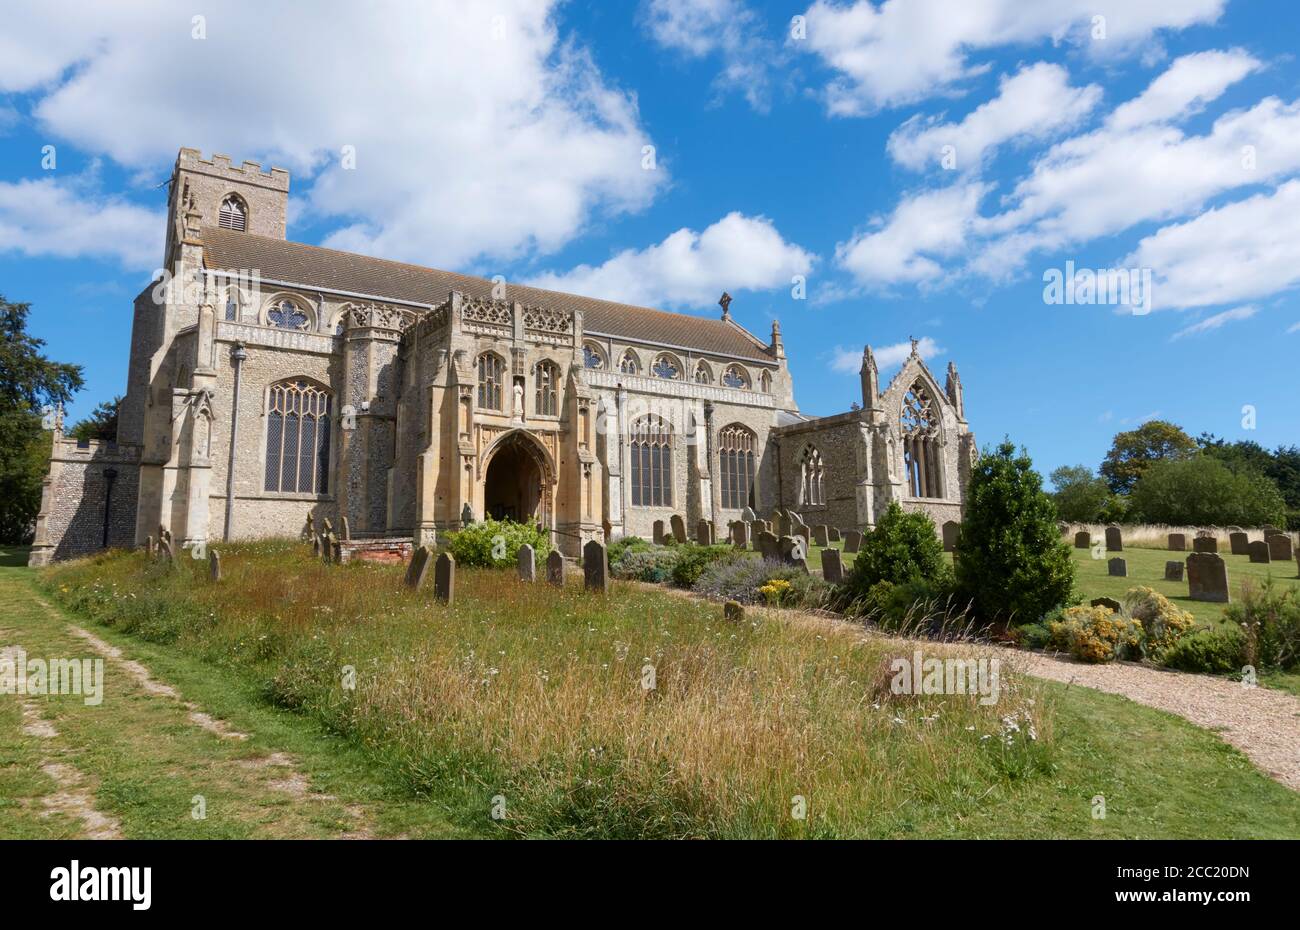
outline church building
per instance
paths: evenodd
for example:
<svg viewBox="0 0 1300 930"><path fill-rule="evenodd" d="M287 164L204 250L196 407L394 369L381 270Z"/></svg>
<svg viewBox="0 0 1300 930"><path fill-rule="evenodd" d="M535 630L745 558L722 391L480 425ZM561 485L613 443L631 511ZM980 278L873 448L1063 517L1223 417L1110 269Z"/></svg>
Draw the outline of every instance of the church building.
<svg viewBox="0 0 1300 930"><path fill-rule="evenodd" d="M866 530L891 501L932 514L937 524L961 519L965 487L977 450L966 420L961 382L952 363L942 386L914 349L891 382L882 387L870 347L863 351L859 396L846 413L812 418L799 412L778 322L762 340L736 322L726 293L711 316L675 313L459 274L292 242L286 236L289 172L181 149L171 180L163 277L135 299L128 375L115 441L77 442L57 424L31 561L38 565L112 546L138 546L165 527L181 545L302 534L309 520L347 526L352 539L400 539L428 544L484 515L542 524L560 551L575 556L586 541L651 536L654 523L679 514L691 528L703 519L723 528L747 513L767 514L779 506L799 513L807 524Z"/></svg>

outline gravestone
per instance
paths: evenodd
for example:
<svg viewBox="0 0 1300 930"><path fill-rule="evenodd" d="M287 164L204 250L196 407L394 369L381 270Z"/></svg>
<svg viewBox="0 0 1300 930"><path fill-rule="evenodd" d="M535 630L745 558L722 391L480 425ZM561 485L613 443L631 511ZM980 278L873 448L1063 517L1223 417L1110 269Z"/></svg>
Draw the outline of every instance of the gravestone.
<svg viewBox="0 0 1300 930"><path fill-rule="evenodd" d="M608 592L609 586L607 554L604 546L595 540L590 540L583 548L584 585L587 590L597 591L603 594ZM675 514L673 518L675 528L680 519Z"/></svg>
<svg viewBox="0 0 1300 930"><path fill-rule="evenodd" d="M1278 533L1267 538L1267 543L1272 560L1289 562L1293 557L1291 537L1286 534Z"/></svg>
<svg viewBox="0 0 1300 930"><path fill-rule="evenodd" d="M782 537L779 541L779 550L780 560L787 564L807 572L808 571L806 558L807 554L806 540L800 535Z"/></svg>
<svg viewBox="0 0 1300 930"><path fill-rule="evenodd" d="M1242 531L1239 531L1230 533L1229 537L1231 553L1235 555L1249 555L1249 539L1248 534Z"/></svg>
<svg viewBox="0 0 1300 930"><path fill-rule="evenodd" d="M806 526L806 524L802 517L796 512L790 510L789 514L794 527L796 528Z"/></svg>
<svg viewBox="0 0 1300 930"><path fill-rule="evenodd" d="M341 539L346 541L351 539L350 528L350 523L348 517L345 516L341 518Z"/></svg>
<svg viewBox="0 0 1300 930"><path fill-rule="evenodd" d="M730 537L733 547L739 549L744 549L748 546L747 532L748 524L742 520L734 521L730 524Z"/></svg>
<svg viewBox="0 0 1300 930"><path fill-rule="evenodd" d="M306 520L306 524L303 539L314 539L316 535L314 519L314 514L308 513Z"/></svg>
<svg viewBox="0 0 1300 930"><path fill-rule="evenodd" d="M326 564L331 564L333 557L336 538L332 530L323 534L321 543L322 549L322 561Z"/></svg>
<svg viewBox="0 0 1300 930"><path fill-rule="evenodd" d="M405 575L405 586L418 590L426 583L432 555L432 549L427 546L422 546L414 550Z"/></svg>
<svg viewBox="0 0 1300 930"><path fill-rule="evenodd" d="M1282 531L1278 528L1271 525L1262 526L1262 532L1265 539L1266 539L1271 535Z"/></svg>
<svg viewBox="0 0 1300 930"><path fill-rule="evenodd" d="M329 518L325 518L323 522L323 534L328 535L334 531L332 522Z"/></svg>
<svg viewBox="0 0 1300 930"><path fill-rule="evenodd" d="M780 558L780 554L778 537L774 534L765 530L755 537L755 544L763 559L776 561Z"/></svg>
<svg viewBox="0 0 1300 930"><path fill-rule="evenodd" d="M757 519L757 515L751 506L746 506L742 512L741 518L744 522L749 523Z"/></svg>
<svg viewBox="0 0 1300 930"><path fill-rule="evenodd" d="M744 622L745 613L744 608L739 602L733 600L729 600L724 603L724 621L731 623L740 623Z"/></svg>
<svg viewBox="0 0 1300 930"><path fill-rule="evenodd" d="M1106 528L1105 533L1106 547L1107 551L1114 552L1123 551L1123 544L1121 531L1118 526L1111 526Z"/></svg>
<svg viewBox="0 0 1300 930"><path fill-rule="evenodd" d="M699 545L710 545L712 541L711 538L711 527L709 521L702 519L698 521L696 529L696 540Z"/></svg>
<svg viewBox="0 0 1300 930"><path fill-rule="evenodd" d="M1164 577L1166 581L1182 582L1184 578L1184 563L1181 561L1166 561Z"/></svg>
<svg viewBox="0 0 1300 930"><path fill-rule="evenodd" d="M343 560L342 552L343 548L342 542L335 536L331 533L330 558L331 564L342 564Z"/></svg>
<svg viewBox="0 0 1300 930"><path fill-rule="evenodd" d="M829 538L831 542L838 542L842 541L842 535L840 530L835 527L829 527Z"/></svg>
<svg viewBox="0 0 1300 930"><path fill-rule="evenodd" d="M1091 549L1091 536L1089 532L1085 531L1080 531L1075 533L1074 542L1075 549Z"/></svg>
<svg viewBox="0 0 1300 930"><path fill-rule="evenodd" d="M1112 598L1106 597L1099 597L1094 599L1090 602L1090 606L1095 607L1104 607L1114 612L1118 612L1122 609L1120 602Z"/></svg>
<svg viewBox="0 0 1300 930"><path fill-rule="evenodd" d="M151 558L156 554L156 545L153 536L147 536L145 546L146 555Z"/></svg>
<svg viewBox="0 0 1300 930"><path fill-rule="evenodd" d="M212 582L220 582L222 579L222 572L219 554L215 549L209 549L209 577Z"/></svg>
<svg viewBox="0 0 1300 930"><path fill-rule="evenodd" d="M549 584L563 588L566 581L567 565L566 561L559 551L553 549L548 556L546 562L546 579Z"/></svg>
<svg viewBox="0 0 1300 930"><path fill-rule="evenodd" d="M670 519L670 524L673 536L677 543L686 543L688 540L684 520L679 514L673 514Z"/></svg>
<svg viewBox="0 0 1300 930"><path fill-rule="evenodd" d="M1215 554L1218 550L1218 543L1217 538L1210 536L1198 536L1193 541L1193 548L1195 553Z"/></svg>
<svg viewBox="0 0 1300 930"><path fill-rule="evenodd" d="M954 552L956 547L957 540L960 530L960 523L953 521L947 521L942 526L942 530L943 550L947 552Z"/></svg>
<svg viewBox="0 0 1300 930"><path fill-rule="evenodd" d="M434 576L434 596L436 600L449 605L454 602L455 584L455 560L451 553L445 552L437 557Z"/></svg>
<svg viewBox="0 0 1300 930"><path fill-rule="evenodd" d="M520 546L517 557L517 567L519 579L530 583L536 580L535 550L531 545L525 544Z"/></svg>
<svg viewBox="0 0 1300 930"><path fill-rule="evenodd" d="M664 525L664 521L662 519L653 521L653 542L658 545L663 545L665 540Z"/></svg>
<svg viewBox="0 0 1300 930"><path fill-rule="evenodd" d="M1127 567L1125 559L1121 558L1113 558L1108 561L1108 575L1115 577L1127 577Z"/></svg>
<svg viewBox="0 0 1300 930"><path fill-rule="evenodd" d="M1263 541L1257 541L1249 544L1249 560L1251 563L1264 564L1269 564L1272 560L1270 547L1268 543Z"/></svg>
<svg viewBox="0 0 1300 930"><path fill-rule="evenodd" d="M805 549L809 547L811 542L811 529L805 524L794 527L794 535L803 539L805 547Z"/></svg>
<svg viewBox="0 0 1300 930"><path fill-rule="evenodd" d="M823 579L828 583L839 584L843 582L843 567L840 550L832 548L824 548L821 553L821 558Z"/></svg>
<svg viewBox="0 0 1300 930"><path fill-rule="evenodd" d="M1189 597L1194 600L1221 603L1229 602L1229 586L1226 562L1217 553L1205 552L1194 552L1186 558Z"/></svg>
<svg viewBox="0 0 1300 930"><path fill-rule="evenodd" d="M752 546L758 535L768 531L766 521L760 520L754 520L747 523L748 531L747 539Z"/></svg>
<svg viewBox="0 0 1300 930"><path fill-rule="evenodd" d="M1185 534L1179 533L1170 533L1167 538L1168 542L1167 547L1169 551L1186 551L1186 538Z"/></svg>
<svg viewBox="0 0 1300 930"><path fill-rule="evenodd" d="M312 541L313 545L313 556L317 557L321 557L321 540L319 535L313 537Z"/></svg>
<svg viewBox="0 0 1300 930"><path fill-rule="evenodd" d="M829 533L829 527L824 524L819 524L813 530L813 537L817 545L821 547L829 546L830 542Z"/></svg>
<svg viewBox="0 0 1300 930"><path fill-rule="evenodd" d="M789 515L782 513L775 522L776 525L773 532L779 536L789 536L793 535L794 523Z"/></svg>
<svg viewBox="0 0 1300 930"><path fill-rule="evenodd" d="M847 554L857 554L860 550L862 539L862 532L855 530L849 530L844 533L844 539L843 552Z"/></svg>

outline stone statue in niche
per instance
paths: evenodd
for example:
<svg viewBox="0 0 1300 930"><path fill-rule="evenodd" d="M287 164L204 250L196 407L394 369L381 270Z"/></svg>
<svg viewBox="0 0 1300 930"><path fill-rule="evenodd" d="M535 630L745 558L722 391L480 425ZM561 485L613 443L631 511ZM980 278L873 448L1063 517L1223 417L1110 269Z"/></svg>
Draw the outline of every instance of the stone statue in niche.
<svg viewBox="0 0 1300 930"><path fill-rule="evenodd" d="M513 388L514 408L513 406L514 419L521 420L525 419L524 398L524 389L521 382L515 381Z"/></svg>

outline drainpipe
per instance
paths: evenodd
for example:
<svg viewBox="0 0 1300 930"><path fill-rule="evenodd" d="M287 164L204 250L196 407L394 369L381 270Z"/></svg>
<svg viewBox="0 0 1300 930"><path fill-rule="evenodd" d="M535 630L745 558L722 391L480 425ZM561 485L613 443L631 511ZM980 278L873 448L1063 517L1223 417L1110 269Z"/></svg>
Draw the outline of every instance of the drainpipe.
<svg viewBox="0 0 1300 930"><path fill-rule="evenodd" d="M227 473L225 514L223 538L227 543L231 540L234 509L236 452L238 435L238 419L242 366L247 357L244 342L237 342L232 352L232 359L234 363L234 376Z"/></svg>
<svg viewBox="0 0 1300 930"><path fill-rule="evenodd" d="M102 548L107 548L109 543L109 537L111 510L111 501L114 482L118 474L116 469L109 467L103 473L106 483L102 540Z"/></svg>

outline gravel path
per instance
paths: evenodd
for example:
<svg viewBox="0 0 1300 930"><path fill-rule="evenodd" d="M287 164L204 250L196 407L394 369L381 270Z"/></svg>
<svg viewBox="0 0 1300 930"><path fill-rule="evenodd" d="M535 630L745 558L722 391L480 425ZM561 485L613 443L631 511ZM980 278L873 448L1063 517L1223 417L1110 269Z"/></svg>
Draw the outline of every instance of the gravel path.
<svg viewBox="0 0 1300 930"><path fill-rule="evenodd" d="M1090 665L1047 654L1016 652L1015 665L1036 677L1074 684L1125 697L1133 701L1183 717L1194 724L1217 732L1226 742L1243 752L1259 769L1291 789L1300 791L1300 699L1287 693L1263 687L1246 687L1242 684L1208 676L1183 673L1126 663Z"/></svg>

